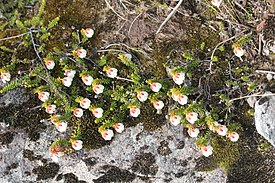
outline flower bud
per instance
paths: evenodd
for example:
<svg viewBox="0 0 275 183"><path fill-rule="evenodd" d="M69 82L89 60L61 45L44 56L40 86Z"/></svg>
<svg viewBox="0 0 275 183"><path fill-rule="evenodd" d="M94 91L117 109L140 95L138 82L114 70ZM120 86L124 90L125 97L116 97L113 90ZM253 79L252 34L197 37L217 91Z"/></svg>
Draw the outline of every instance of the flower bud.
<svg viewBox="0 0 275 183"><path fill-rule="evenodd" d="M233 51L234 53L237 57L241 57L245 54L245 50L243 48L239 47L235 47Z"/></svg>

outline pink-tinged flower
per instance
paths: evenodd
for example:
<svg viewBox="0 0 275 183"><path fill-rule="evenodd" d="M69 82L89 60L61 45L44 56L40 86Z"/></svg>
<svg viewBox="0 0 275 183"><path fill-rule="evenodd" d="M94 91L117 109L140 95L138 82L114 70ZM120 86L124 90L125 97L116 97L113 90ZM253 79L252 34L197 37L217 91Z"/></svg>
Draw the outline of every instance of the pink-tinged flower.
<svg viewBox="0 0 275 183"><path fill-rule="evenodd" d="M49 98L50 93L48 92L39 92L38 95L39 100L41 100L43 102L47 101Z"/></svg>
<svg viewBox="0 0 275 183"><path fill-rule="evenodd" d="M107 129L105 130L101 133L101 134L105 141L106 140L111 140L114 135L113 130Z"/></svg>
<svg viewBox="0 0 275 183"><path fill-rule="evenodd" d="M101 108L94 108L92 111L93 115L97 118L101 118L103 115L103 109Z"/></svg>
<svg viewBox="0 0 275 183"><path fill-rule="evenodd" d="M80 106L85 109L88 109L90 107L91 101L87 98L82 98L80 102Z"/></svg>
<svg viewBox="0 0 275 183"><path fill-rule="evenodd" d="M157 100L153 102L153 105L156 110L157 108L157 114L161 114L161 111L164 106L164 105L163 101L159 100Z"/></svg>
<svg viewBox="0 0 275 183"><path fill-rule="evenodd" d="M53 161L57 163L59 161L58 158L64 156L64 152L62 152L60 151L60 147L55 147L57 148L49 148L50 156Z"/></svg>
<svg viewBox="0 0 275 183"><path fill-rule="evenodd" d="M206 157L210 157L208 156L212 155L213 151L213 147L210 145L206 146L202 146L201 148L202 154Z"/></svg>
<svg viewBox="0 0 275 183"><path fill-rule="evenodd" d="M122 132L124 129L124 125L121 123L115 123L114 128L116 132L121 133L122 133Z"/></svg>
<svg viewBox="0 0 275 183"><path fill-rule="evenodd" d="M193 138L197 137L200 131L198 128L189 128L187 132L188 132L189 136Z"/></svg>
<svg viewBox="0 0 275 183"><path fill-rule="evenodd" d="M131 107L130 110L130 115L133 117L138 117L140 113L140 109L137 107Z"/></svg>
<svg viewBox="0 0 275 183"><path fill-rule="evenodd" d="M103 93L104 87L103 85L99 84L98 84L93 87L93 91L97 94L99 94Z"/></svg>
<svg viewBox="0 0 275 183"><path fill-rule="evenodd" d="M235 47L233 51L234 53L237 57L241 57L245 54L245 50L243 48L239 47Z"/></svg>
<svg viewBox="0 0 275 183"><path fill-rule="evenodd" d="M80 140L72 140L71 143L73 149L78 150L82 149L83 145L83 142Z"/></svg>
<svg viewBox="0 0 275 183"><path fill-rule="evenodd" d="M55 62L52 60L48 60L48 58L45 62L45 65L48 70L52 70L55 66Z"/></svg>
<svg viewBox="0 0 275 183"><path fill-rule="evenodd" d="M83 81L85 85L90 86L91 86L91 85L93 81L93 77L89 75L85 75L83 76L82 77L82 81Z"/></svg>
<svg viewBox="0 0 275 183"><path fill-rule="evenodd" d="M46 107L46 111L48 114L52 114L55 113L56 109L56 105L52 104L53 105L49 105Z"/></svg>
<svg viewBox="0 0 275 183"><path fill-rule="evenodd" d="M211 0L212 5L218 7L219 7L222 2L222 0Z"/></svg>
<svg viewBox="0 0 275 183"><path fill-rule="evenodd" d="M239 138L239 134L236 132L231 132L228 136L231 141L234 142L238 141Z"/></svg>
<svg viewBox="0 0 275 183"><path fill-rule="evenodd" d="M76 71L71 69L66 69L64 75L65 75L70 78L74 78L74 77L76 73Z"/></svg>
<svg viewBox="0 0 275 183"><path fill-rule="evenodd" d="M91 38L94 34L94 30L90 28L86 28L85 31L83 28L82 30L84 34L87 38Z"/></svg>
<svg viewBox="0 0 275 183"><path fill-rule="evenodd" d="M77 56L80 58L85 58L87 53L87 51L85 49L81 48L80 47L77 51Z"/></svg>
<svg viewBox="0 0 275 183"><path fill-rule="evenodd" d="M177 98L179 99L177 100L180 105L184 105L187 104L188 100L188 97L185 95L181 95Z"/></svg>
<svg viewBox="0 0 275 183"><path fill-rule="evenodd" d="M137 94L137 98L138 98L140 102L142 102L146 101L148 97L148 93L145 91L138 91Z"/></svg>
<svg viewBox="0 0 275 183"><path fill-rule="evenodd" d="M178 85L180 85L184 82L185 78L185 73L183 72L179 73L177 73L173 74L173 81Z"/></svg>
<svg viewBox="0 0 275 183"><path fill-rule="evenodd" d="M55 123L55 125L58 131L61 132L61 133L66 131L67 127L67 123L65 122L57 122L59 123Z"/></svg>
<svg viewBox="0 0 275 183"><path fill-rule="evenodd" d="M64 77L62 80L62 84L67 87L70 87L72 83L73 79L69 77Z"/></svg>
<svg viewBox="0 0 275 183"><path fill-rule="evenodd" d="M174 126L176 126L180 124L182 118L180 118L182 117L178 115L177 115L170 116L170 120L169 118L170 123Z"/></svg>
<svg viewBox="0 0 275 183"><path fill-rule="evenodd" d="M228 130L226 126L224 125L219 125L217 129L217 133L222 136L225 136L226 135Z"/></svg>
<svg viewBox="0 0 275 183"><path fill-rule="evenodd" d="M197 119L198 121L198 114L194 112L189 112L191 113L186 114L186 119L189 123L194 124Z"/></svg>
<svg viewBox="0 0 275 183"><path fill-rule="evenodd" d="M74 116L79 118L82 117L83 113L83 110L80 108L75 108L74 113L73 111Z"/></svg>
<svg viewBox="0 0 275 183"><path fill-rule="evenodd" d="M5 83L9 81L10 81L11 77L10 73L8 72L1 72L1 79L3 83Z"/></svg>
<svg viewBox="0 0 275 183"><path fill-rule="evenodd" d="M178 102L180 95L176 93L173 93L172 96L171 96L174 101Z"/></svg>
<svg viewBox="0 0 275 183"><path fill-rule="evenodd" d="M118 70L115 68L109 68L106 72L107 76L111 78L115 78L117 76Z"/></svg>
<svg viewBox="0 0 275 183"><path fill-rule="evenodd" d="M155 82L150 85L150 89L154 92L159 92L162 87L162 84L157 82Z"/></svg>

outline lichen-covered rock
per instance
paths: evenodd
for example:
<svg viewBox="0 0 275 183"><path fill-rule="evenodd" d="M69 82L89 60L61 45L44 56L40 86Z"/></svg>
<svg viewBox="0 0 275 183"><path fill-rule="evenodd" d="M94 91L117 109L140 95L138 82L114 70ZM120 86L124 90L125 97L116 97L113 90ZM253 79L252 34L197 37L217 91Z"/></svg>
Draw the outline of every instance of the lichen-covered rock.
<svg viewBox="0 0 275 183"><path fill-rule="evenodd" d="M257 132L263 136L266 139L274 146L275 146L275 125L274 121L275 117L275 97L273 96L262 97L259 101L256 102L255 107L255 111L254 116L255 120L255 124Z"/></svg>

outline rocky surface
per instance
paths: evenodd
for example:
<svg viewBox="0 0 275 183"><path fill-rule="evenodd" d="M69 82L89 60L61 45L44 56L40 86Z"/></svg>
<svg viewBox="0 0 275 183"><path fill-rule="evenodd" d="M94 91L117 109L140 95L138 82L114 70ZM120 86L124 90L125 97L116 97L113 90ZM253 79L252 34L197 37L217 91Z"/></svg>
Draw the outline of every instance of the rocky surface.
<svg viewBox="0 0 275 183"><path fill-rule="evenodd" d="M42 120L38 123L43 123L46 127L40 133L39 139L31 140L25 131L2 125L0 137L0 161L0 182L9 182L13 183L30 182L66 182L70 183L77 182L93 182L97 183L116 182L134 182L138 183L145 182L206 182L226 182L226 175L224 171L220 169L215 170L211 172L199 172L194 170L196 165L195 160L202 156L198 148L194 145L193 140L184 137L182 127L173 127L166 125L159 129L153 132L145 131L143 125L139 124L133 127L127 128L122 134L116 135L111 143L99 149L93 150L82 150L69 156L60 158L59 163L55 163L50 159L48 151L49 146L56 137L57 133L53 126L46 120ZM1 124L6 124L3 120ZM8 93L13 95L13 92Z"/></svg>
<svg viewBox="0 0 275 183"><path fill-rule="evenodd" d="M275 125L274 121L275 117L275 97L273 96L262 97L259 101L256 102L255 107L255 115L254 113L255 121L255 125L258 132L260 134L266 139L274 146L275 146Z"/></svg>

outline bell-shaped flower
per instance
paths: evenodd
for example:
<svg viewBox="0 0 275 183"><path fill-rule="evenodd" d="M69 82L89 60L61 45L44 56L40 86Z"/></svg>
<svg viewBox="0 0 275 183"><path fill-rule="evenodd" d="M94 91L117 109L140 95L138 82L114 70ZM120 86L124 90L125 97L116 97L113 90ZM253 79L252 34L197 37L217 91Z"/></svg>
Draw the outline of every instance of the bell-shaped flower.
<svg viewBox="0 0 275 183"><path fill-rule="evenodd" d="M45 61L45 65L48 70L52 70L55 66L55 62L53 60L47 59Z"/></svg>
<svg viewBox="0 0 275 183"><path fill-rule="evenodd" d="M76 53L79 58L85 58L87 53L88 52L84 49L82 48L77 49L77 52Z"/></svg>
<svg viewBox="0 0 275 183"><path fill-rule="evenodd" d="M73 112L74 116L79 118L83 116L83 110L80 108L75 108Z"/></svg>
<svg viewBox="0 0 275 183"><path fill-rule="evenodd" d="M159 92L162 87L162 84L158 82L154 82L150 85L150 89L154 92Z"/></svg>
<svg viewBox="0 0 275 183"><path fill-rule="evenodd" d="M208 156L212 155L213 151L213 147L210 145L206 146L202 146L201 148L202 154L206 157L210 157Z"/></svg>
<svg viewBox="0 0 275 183"><path fill-rule="evenodd" d="M115 131L119 133L123 133L122 132L124 129L124 125L121 123L115 123L114 126Z"/></svg>
<svg viewBox="0 0 275 183"><path fill-rule="evenodd" d="M43 102L47 101L49 99L50 93L48 92L39 92L38 95L39 100L41 100Z"/></svg>
<svg viewBox="0 0 275 183"><path fill-rule="evenodd" d="M115 68L109 68L106 72L107 76L111 78L115 78L117 76L118 70Z"/></svg>
<svg viewBox="0 0 275 183"><path fill-rule="evenodd" d="M198 114L194 112L189 112L191 113L186 114L186 119L189 123L194 124L196 120L197 122L198 118Z"/></svg>
<svg viewBox="0 0 275 183"><path fill-rule="evenodd" d="M243 48L239 47L235 47L233 51L234 53L237 57L241 57L245 54L245 50Z"/></svg>
<svg viewBox="0 0 275 183"><path fill-rule="evenodd" d="M189 128L187 132L188 132L189 136L193 138L197 137L200 131L198 128Z"/></svg>
<svg viewBox="0 0 275 183"><path fill-rule="evenodd" d="M91 101L87 98L82 98L80 101L80 106L85 109L88 109L90 107Z"/></svg>
<svg viewBox="0 0 275 183"><path fill-rule="evenodd" d="M104 87L104 86L100 84L95 84L97 85L93 86L93 90L97 95L103 93Z"/></svg>
<svg viewBox="0 0 275 183"><path fill-rule="evenodd" d="M89 75L84 75L81 77L83 82L84 82L85 85L90 86L91 86L91 85L93 81L93 77Z"/></svg>
<svg viewBox="0 0 275 183"><path fill-rule="evenodd" d="M232 133L228 134L228 138L233 142L234 142L238 141L239 137L239 134L236 132L230 132Z"/></svg>
<svg viewBox="0 0 275 183"><path fill-rule="evenodd" d="M11 77L11 74L10 73L5 71L6 72L1 72L1 79L3 83L5 83L9 81L10 81Z"/></svg>
<svg viewBox="0 0 275 183"><path fill-rule="evenodd" d="M97 118L101 118L103 116L103 112L104 112L102 108L93 108L92 111L93 115Z"/></svg>
<svg viewBox="0 0 275 183"><path fill-rule="evenodd" d="M82 29L82 31L87 38L91 38L94 34L94 30L90 28L85 28L87 29Z"/></svg>
<svg viewBox="0 0 275 183"><path fill-rule="evenodd" d="M71 144L73 149L78 150L82 149L83 145L83 142L80 140L71 140Z"/></svg>
<svg viewBox="0 0 275 183"><path fill-rule="evenodd" d="M72 83L73 79L69 77L64 77L62 80L62 84L67 87L70 87Z"/></svg>
<svg viewBox="0 0 275 183"><path fill-rule="evenodd" d="M58 163L59 159L57 158L64 156L64 152L59 151L58 149L61 149L58 147L56 148L50 148L49 151L50 152L50 156L52 160L53 161L57 163Z"/></svg>
<svg viewBox="0 0 275 183"><path fill-rule="evenodd" d="M107 129L105 130L101 133L101 134L105 141L106 140L111 140L114 135L113 130Z"/></svg>
<svg viewBox="0 0 275 183"><path fill-rule="evenodd" d="M184 82L185 78L185 73L183 72L179 72L181 73L174 73L172 77L174 82L178 85L180 85Z"/></svg>
<svg viewBox="0 0 275 183"><path fill-rule="evenodd" d="M180 105L184 105L187 104L188 100L188 97L185 95L181 95L177 98L179 99L177 100Z"/></svg>
<svg viewBox="0 0 275 183"><path fill-rule="evenodd" d="M219 7L222 2L222 0L211 0L212 5L218 7Z"/></svg>
<svg viewBox="0 0 275 183"><path fill-rule="evenodd" d="M46 111L48 114L52 114L55 113L56 109L56 105L52 104L53 105L49 105L46 107Z"/></svg>
<svg viewBox="0 0 275 183"><path fill-rule="evenodd" d="M137 97L140 102L142 102L146 101L148 97L148 93L145 91L138 91L137 93Z"/></svg>
<svg viewBox="0 0 275 183"><path fill-rule="evenodd" d="M180 124L182 118L180 117L182 116L177 115L174 115L170 116L170 120L169 118L170 123L174 126L176 126Z"/></svg>
<svg viewBox="0 0 275 183"><path fill-rule="evenodd" d="M217 133L222 136L225 136L226 135L228 130L226 126L224 125L219 125L217 129Z"/></svg>
<svg viewBox="0 0 275 183"><path fill-rule="evenodd" d="M74 77L76 73L76 71L71 69L66 69L64 75L65 75L70 78L74 78Z"/></svg>
<svg viewBox="0 0 275 183"><path fill-rule="evenodd" d="M55 123L55 125L58 131L61 132L61 133L66 131L67 127L67 123L65 122L59 122Z"/></svg>
<svg viewBox="0 0 275 183"><path fill-rule="evenodd" d="M130 115L133 117L138 117L140 113L140 109L139 108L134 106L135 107L131 107L130 110Z"/></svg>
<svg viewBox="0 0 275 183"><path fill-rule="evenodd" d="M164 105L163 101L159 100L157 100L153 102L153 105L156 110L157 108L157 114L161 114L161 111L164 106Z"/></svg>

